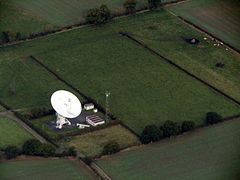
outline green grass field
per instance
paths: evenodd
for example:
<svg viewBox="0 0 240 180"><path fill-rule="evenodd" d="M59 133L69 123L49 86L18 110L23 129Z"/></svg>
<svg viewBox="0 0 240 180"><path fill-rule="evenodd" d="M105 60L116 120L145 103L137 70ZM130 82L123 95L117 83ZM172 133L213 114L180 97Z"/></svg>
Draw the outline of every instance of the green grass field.
<svg viewBox="0 0 240 180"><path fill-rule="evenodd" d="M0 149L3 148L5 148L10 145L14 145L20 147L21 147L26 140L33 138L33 136L29 133L26 130L13 120L2 117L0 117Z"/></svg>
<svg viewBox="0 0 240 180"><path fill-rule="evenodd" d="M240 55L231 51L226 51L224 46L214 46L214 42L210 39L206 41L204 39L205 35L198 32L175 17L166 11L160 10L161 11L151 12L134 17L125 21L121 25L122 31L125 31L129 33L135 38L157 51L160 54L170 59L182 67L221 90L240 101L240 93L239 95L240 87ZM199 45L194 45L187 43L182 38L196 38L200 40ZM222 69L215 66L217 62L223 62L225 65ZM154 27L154 29L150 29L149 26Z"/></svg>
<svg viewBox="0 0 240 180"><path fill-rule="evenodd" d="M0 44L2 41L2 31L9 30L11 30L15 32L21 32L21 36L23 37L27 37L31 34L34 34L51 30L55 28L57 28L48 23L39 17L37 17L29 12L18 7L14 3L9 0L1 0L0 5L0 17L1 21L0 22Z"/></svg>
<svg viewBox="0 0 240 180"><path fill-rule="evenodd" d="M10 161L2 163L0 163L0 179L5 180L16 180L14 179L23 180L32 180L41 179L50 180L48 179L55 180L95 180L99 179L93 172L80 162L76 160L58 159L28 159L26 160L22 160Z"/></svg>
<svg viewBox="0 0 240 180"><path fill-rule="evenodd" d="M183 3L173 6L169 7L170 11L185 18L193 23L199 26L209 32L213 34L224 41L230 44L236 48L240 50L240 23L239 19L240 15L240 5L239 1L233 0L194 0Z"/></svg>
<svg viewBox="0 0 240 180"><path fill-rule="evenodd" d="M204 121L205 115L208 111L215 111L226 117L238 114L240 111L239 107L189 76L181 72L158 57L150 53L146 50L125 38L119 36L117 33L123 27L130 31L142 28L142 26L136 22L149 18L149 22L145 21L145 26L150 26L155 18L159 16L159 21L163 22L162 16L167 14L163 11L157 11L133 17L122 18L100 27L91 26L49 36L13 46L0 49L1 63L0 67L4 72L5 64L13 65L19 74L17 77L21 79L18 81L20 87L17 95L13 97L7 95L8 91L4 89L14 78L5 71L6 75L0 77L1 84L4 84L0 99L10 106L23 108L28 106L49 104L49 95L57 88L63 89L63 86L44 70L28 61L27 62L31 70L37 68L39 72L35 71L24 80L20 74L25 73L25 69L17 66L25 56L34 55L65 79L85 94L95 99L104 106L105 102L105 97L104 93L107 89L111 92L110 105L111 112L137 133L141 133L142 129L149 124L161 125L164 121L169 120L180 122L186 120L191 120L195 121L197 125L202 125ZM53 83L51 84L41 81L41 88L39 88L39 83L33 82L43 77ZM36 84L36 88L34 85L22 87L21 83L29 80L30 83ZM174 21L180 22L171 16L173 25L178 26ZM226 51L221 51L223 56L225 56ZM229 52L229 56L235 56ZM34 96L30 100L29 96Z"/></svg>
<svg viewBox="0 0 240 180"><path fill-rule="evenodd" d="M16 109L27 108L42 107L46 107L51 108L50 102L50 98L52 94L55 90L64 89L72 91L68 87L59 81L48 72L44 69L28 58L17 56L13 54L9 60L0 59L0 70L1 74L0 81L0 88L1 90L0 99L5 103L11 107ZM83 101L82 97L78 96L81 101Z"/></svg>
<svg viewBox="0 0 240 180"><path fill-rule="evenodd" d="M240 152L240 143L239 139L240 133L240 119L230 121L221 123L212 127L203 128L182 136L170 139L165 139L158 143L149 145L125 152L121 152L115 155L103 158L97 161L97 163L113 180L133 180L137 179L146 180L153 179L176 180L225 180L227 179L236 180L240 178L240 162L239 158Z"/></svg>
<svg viewBox="0 0 240 180"><path fill-rule="evenodd" d="M137 137L131 133L126 129L120 125L116 125L111 127L100 130L99 130L82 135L72 137L70 141L61 143L63 146L67 146L71 147L72 146L76 147L76 150L80 151L82 153L87 156L92 157L100 155L102 152L103 148L108 142L113 141L117 142L120 146L121 150L123 148L140 144Z"/></svg>
<svg viewBox="0 0 240 180"><path fill-rule="evenodd" d="M20 32L22 37L27 37L32 34L49 31L84 22L87 10L91 8L99 7L100 5L105 4L111 9L112 13L117 14L124 12L123 4L126 0L97 0L99 1L91 0L86 1L84 0L73 0L69 1L65 0L50 0L52 1L44 0L20 0L2 0L0 4L0 20L0 43L2 40L2 31L7 30L11 30L15 32ZM139 9L147 5L147 0L138 0L137 9ZM162 2L168 2L173 0L162 0Z"/></svg>

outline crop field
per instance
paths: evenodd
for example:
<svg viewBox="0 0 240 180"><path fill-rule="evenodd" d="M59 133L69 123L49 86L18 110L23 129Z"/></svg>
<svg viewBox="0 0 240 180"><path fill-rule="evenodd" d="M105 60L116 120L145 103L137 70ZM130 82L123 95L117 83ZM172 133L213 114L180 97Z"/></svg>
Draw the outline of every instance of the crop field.
<svg viewBox="0 0 240 180"><path fill-rule="evenodd" d="M130 34L131 36L149 46L163 56L170 59L177 64L192 73L229 95L240 101L240 93L239 95L240 87L240 55L229 50L226 50L226 46L214 46L215 42L209 38L205 41L204 39L205 35L196 31L189 26L181 22L180 20L164 10L160 10L158 11L141 14L134 18L126 20L121 26L122 30ZM197 45L192 45L183 40L183 38L196 38L201 42ZM221 68L214 66L221 61L225 66ZM132 24L131 26L126 24Z"/></svg>
<svg viewBox="0 0 240 180"><path fill-rule="evenodd" d="M173 16L162 10L160 11L122 18L100 27L93 26L82 28L37 39L24 43L9 47L0 48L1 64L0 68L4 69L4 64L9 64L17 67L17 62L23 57L33 55L58 74L77 88L84 94L95 99L100 104L104 107L105 101L105 90L111 91L110 104L110 111L137 133L141 133L142 129L149 124L153 124L160 125L167 120L179 122L186 120L192 120L196 122L196 126L204 123L205 114L210 111L216 111L224 117L235 115L240 113L239 107L224 97L187 75L167 63L162 59L152 54L148 51L125 38L118 35L117 32L123 28L129 31L136 30L150 32L147 27L151 25L155 17L161 22L165 22L162 17L170 16L173 19L167 19L170 25L172 23L177 27L173 22L180 22ZM4 89L0 99L7 104L15 108L18 106L27 107L33 105L48 105L50 94L58 88L64 89L65 87L46 72L34 64L29 65L31 70L37 68L39 72L34 70L34 74L28 77L31 79L41 80L42 76L52 82L51 84L43 82L42 88L38 89L39 83L32 81L31 89L25 86L18 90L14 97L7 95L8 91ZM6 76L1 76L0 82L6 86L14 79L6 73ZM21 73L25 73L25 69L15 68L20 70L18 72L19 83L24 81L20 75ZM225 56L226 52L220 49L216 51ZM138 24L141 20L145 20L145 28L142 28L142 23ZM228 55L236 59L235 54L228 52ZM217 52L211 49L202 52ZM190 29L189 31L198 35L202 36ZM194 58L188 60L193 62ZM35 97L30 99L29 95ZM230 73L230 69L225 71ZM150 21L146 21L147 17ZM186 29L189 27L184 25Z"/></svg>
<svg viewBox="0 0 240 180"><path fill-rule="evenodd" d="M69 146L69 147L73 146L80 152L87 156L92 157L100 155L102 152L103 148L108 142L113 141L118 142L118 145L119 143L121 149L124 148L140 144L137 137L131 133L126 129L120 125L116 125L111 127L96 131L88 133L83 135L75 136L68 142L61 143L65 146Z"/></svg>
<svg viewBox="0 0 240 180"><path fill-rule="evenodd" d="M33 138L33 136L29 133L17 123L14 121L13 120L2 117L0 117L0 149L3 148L5 148L10 145L14 145L20 147L21 147L26 140Z"/></svg>
<svg viewBox="0 0 240 180"><path fill-rule="evenodd" d="M2 163L0 163L0 179L5 180L12 180L16 179L21 180L40 179L63 180L95 180L99 179L93 172L80 162L76 160L58 159L29 159L25 160L20 160L10 161Z"/></svg>
<svg viewBox="0 0 240 180"><path fill-rule="evenodd" d="M71 90L67 86L59 81L48 72L44 69L28 58L22 57L15 57L15 59L13 54L13 59L4 60L1 56L0 63L0 70L1 74L0 81L0 88L1 92L0 97L1 100L12 108L16 109L27 108L42 107L46 107L50 108L51 107L49 98L50 99L51 95L55 90L62 89ZM84 99L79 96L80 101Z"/></svg>
<svg viewBox="0 0 240 180"><path fill-rule="evenodd" d="M161 142L149 145L132 150L123 152L98 160L97 163L113 180L130 180L139 179L143 180L152 179L177 180L225 180L227 179L236 180L240 178L240 162L239 158L240 152L240 143L239 139L240 133L240 119L229 121L214 126L196 130L193 132L183 135L180 137L163 140Z"/></svg>
<svg viewBox="0 0 240 180"><path fill-rule="evenodd" d="M239 50L240 50L240 23L239 19L240 15L240 2L236 0L193 0L173 6L169 8L172 12L185 18L194 24L213 34L224 41L230 44Z"/></svg>

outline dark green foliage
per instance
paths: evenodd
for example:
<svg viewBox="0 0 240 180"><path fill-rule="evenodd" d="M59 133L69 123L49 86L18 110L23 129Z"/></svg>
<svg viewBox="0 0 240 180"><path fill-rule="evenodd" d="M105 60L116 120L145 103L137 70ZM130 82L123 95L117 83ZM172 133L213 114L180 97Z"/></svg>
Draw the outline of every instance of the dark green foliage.
<svg viewBox="0 0 240 180"><path fill-rule="evenodd" d="M161 0L148 0L148 1L150 8L158 8L156 7L160 6L161 2Z"/></svg>
<svg viewBox="0 0 240 180"><path fill-rule="evenodd" d="M112 141L108 143L104 146L102 154L104 155L111 154L118 152L120 149L120 147L118 143L114 141Z"/></svg>
<svg viewBox="0 0 240 180"><path fill-rule="evenodd" d="M18 147L14 146L8 146L5 150L5 154L7 159L11 159L17 157L21 152L21 151Z"/></svg>
<svg viewBox="0 0 240 180"><path fill-rule="evenodd" d="M195 123L192 121L184 121L182 124L181 128L183 133L184 132L185 132L193 130L195 127Z"/></svg>
<svg viewBox="0 0 240 180"><path fill-rule="evenodd" d="M39 154L38 155L46 157L53 156L55 155L56 148L51 144L47 143L45 144L41 144Z"/></svg>
<svg viewBox="0 0 240 180"><path fill-rule="evenodd" d="M77 155L77 151L75 150L75 146L74 148L73 146L69 148L67 153L69 157L70 156L76 156Z"/></svg>
<svg viewBox="0 0 240 180"><path fill-rule="evenodd" d="M135 12L136 8L136 4L137 4L136 0L126 0L123 5L126 10L128 13L132 13Z"/></svg>
<svg viewBox="0 0 240 180"><path fill-rule="evenodd" d="M163 131L161 129L154 125L149 125L147 126L146 126L141 135L140 139L143 144L146 144L151 142L155 142L159 140L163 137Z"/></svg>
<svg viewBox="0 0 240 180"><path fill-rule="evenodd" d="M161 128L163 131L163 135L164 137L168 137L172 136L177 135L181 132L181 128L180 127L177 123L170 121L166 121L162 127Z"/></svg>
<svg viewBox="0 0 240 180"><path fill-rule="evenodd" d="M88 10L86 19L87 21L88 22L94 24L99 24L107 22L109 19L110 21L111 16L111 12L109 8L105 5L101 5L100 8L95 8Z"/></svg>
<svg viewBox="0 0 240 180"><path fill-rule="evenodd" d="M10 42L17 40L20 40L21 39L21 35L20 32L18 32L16 33L11 30L6 30L2 32L2 36L3 40L2 38L3 42L7 43Z"/></svg>
<svg viewBox="0 0 240 180"><path fill-rule="evenodd" d="M208 112L206 115L206 122L207 124L211 124L211 125L219 122L223 121L223 120L222 116L215 112Z"/></svg>
<svg viewBox="0 0 240 180"><path fill-rule="evenodd" d="M4 159L5 157L5 153L2 151L0 151L0 160Z"/></svg>
<svg viewBox="0 0 240 180"><path fill-rule="evenodd" d="M40 141L35 139L32 139L28 140L24 143L23 148L23 153L27 155L40 155L41 153L41 145L42 145Z"/></svg>
<svg viewBox="0 0 240 180"><path fill-rule="evenodd" d="M92 159L88 157L86 157L82 159L87 165L90 165L92 163Z"/></svg>

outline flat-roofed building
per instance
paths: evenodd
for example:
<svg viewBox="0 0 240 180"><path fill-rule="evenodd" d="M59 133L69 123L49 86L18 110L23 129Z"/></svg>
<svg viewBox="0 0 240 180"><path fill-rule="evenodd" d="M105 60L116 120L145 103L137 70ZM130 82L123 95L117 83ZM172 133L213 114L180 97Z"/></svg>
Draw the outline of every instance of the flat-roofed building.
<svg viewBox="0 0 240 180"><path fill-rule="evenodd" d="M105 121L98 116L96 115L90 115L86 117L86 122L91 125L94 126L100 125L105 123Z"/></svg>

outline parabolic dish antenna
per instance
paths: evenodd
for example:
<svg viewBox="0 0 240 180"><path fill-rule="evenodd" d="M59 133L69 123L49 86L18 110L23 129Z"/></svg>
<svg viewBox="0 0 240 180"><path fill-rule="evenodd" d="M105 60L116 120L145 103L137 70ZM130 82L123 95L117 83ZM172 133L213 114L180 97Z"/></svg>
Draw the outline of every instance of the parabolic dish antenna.
<svg viewBox="0 0 240 180"><path fill-rule="evenodd" d="M74 118L80 115L81 111L82 111L82 107L80 102L78 98L73 94L72 93L65 90L59 90L55 92L54 92L51 97L51 102L52 106L57 113L62 116L66 118Z"/></svg>

